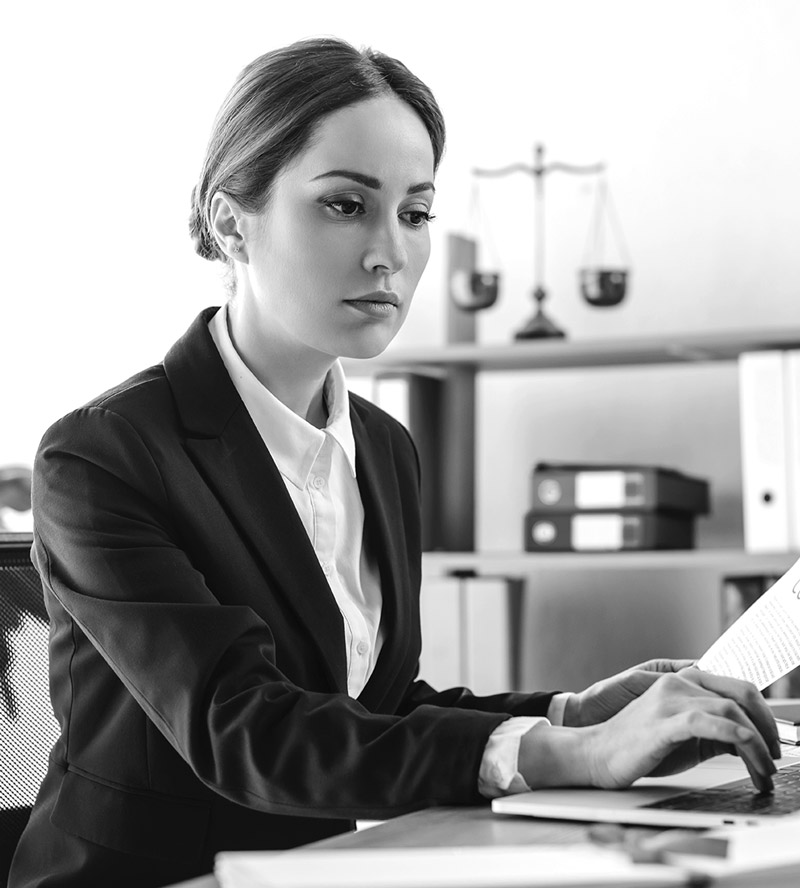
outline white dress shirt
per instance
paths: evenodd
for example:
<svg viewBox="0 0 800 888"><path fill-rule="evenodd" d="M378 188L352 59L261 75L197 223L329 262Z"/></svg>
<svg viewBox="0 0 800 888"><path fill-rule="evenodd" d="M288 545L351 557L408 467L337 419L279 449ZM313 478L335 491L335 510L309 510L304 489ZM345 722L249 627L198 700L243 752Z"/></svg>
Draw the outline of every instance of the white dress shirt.
<svg viewBox="0 0 800 888"><path fill-rule="evenodd" d="M224 305L209 322L209 329L229 374L259 433L275 462L305 529L342 615L346 649L348 695L356 698L362 692L373 670L384 639L381 623L382 598L377 560L369 556L362 544L364 513L356 478L355 446L349 412L349 399L343 371L337 360L325 380L324 393L329 421L324 429L318 429L286 407L255 376L244 363L234 347L227 326L227 309Z"/></svg>
<svg viewBox="0 0 800 888"><path fill-rule="evenodd" d="M346 650L348 695L358 697L373 671L385 636L381 621L382 599L377 561L363 547L364 513L356 478L355 445L349 413L349 399L343 370L339 361L334 363L325 381L323 393L329 417L325 429L317 429L278 400L243 363L229 335L227 306L223 306L212 318L207 326L233 383L280 472L321 565L342 616ZM511 717L500 725L489 738L479 772L479 791L488 798L529 789L517 769L520 738L531 726L544 721L560 724L568 695L562 693L552 700L547 717Z"/></svg>

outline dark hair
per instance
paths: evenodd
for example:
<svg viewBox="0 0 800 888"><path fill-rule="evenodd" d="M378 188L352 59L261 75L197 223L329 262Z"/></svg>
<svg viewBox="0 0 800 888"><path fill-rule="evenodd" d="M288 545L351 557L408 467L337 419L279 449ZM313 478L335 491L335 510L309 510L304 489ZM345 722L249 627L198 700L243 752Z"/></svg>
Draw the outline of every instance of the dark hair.
<svg viewBox="0 0 800 888"><path fill-rule="evenodd" d="M337 38L308 38L260 56L242 71L217 114L199 179L192 193L190 228L197 252L206 259L228 261L215 239L209 219L210 201L218 190L230 195L248 212L256 212L263 208L276 175L306 147L317 124L329 113L372 97L394 92L419 115L430 136L434 154L434 169L438 166L444 149L445 129L442 114L429 88L399 61L369 48L360 50Z"/></svg>

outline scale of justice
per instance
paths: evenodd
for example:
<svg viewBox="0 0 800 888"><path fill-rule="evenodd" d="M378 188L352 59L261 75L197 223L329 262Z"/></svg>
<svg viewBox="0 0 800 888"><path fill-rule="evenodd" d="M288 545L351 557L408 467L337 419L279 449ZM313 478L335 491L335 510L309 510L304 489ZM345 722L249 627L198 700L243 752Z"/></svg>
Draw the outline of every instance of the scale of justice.
<svg viewBox="0 0 800 888"><path fill-rule="evenodd" d="M535 187L534 272L533 297L536 303L535 314L515 335L516 340L563 338L566 334L545 312L543 306L547 293L544 283L544 191L545 177L553 172L582 175L594 175L600 177L596 188L593 218L590 228L584 267L579 270L580 292L584 299L592 306L605 307L618 305L625 297L630 276L630 264L622 232L614 210L604 173L606 165L601 163L580 166L556 161L544 163L544 145L536 144L534 165L518 163L497 169L473 169L473 175L477 177L499 177L519 172L532 175ZM466 311L478 311L489 307L497 301L500 289L500 272L475 270L470 276L468 287L453 288L453 300L458 307ZM604 225L607 221L615 238L622 261L619 267L604 265L602 261ZM477 188L473 195L473 202L477 210Z"/></svg>

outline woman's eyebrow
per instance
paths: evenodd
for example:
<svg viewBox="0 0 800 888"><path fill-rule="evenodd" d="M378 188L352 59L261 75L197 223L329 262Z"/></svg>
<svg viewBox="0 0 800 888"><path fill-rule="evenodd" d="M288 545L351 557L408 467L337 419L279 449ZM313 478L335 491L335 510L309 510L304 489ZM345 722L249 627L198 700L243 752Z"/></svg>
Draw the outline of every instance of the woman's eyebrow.
<svg viewBox="0 0 800 888"><path fill-rule="evenodd" d="M382 186L381 181L377 178L354 171L342 169L335 169L316 176L312 181L327 178L336 177L347 178L358 183L375 190L380 190ZM426 181L409 187L407 193L412 194L427 191L436 191L433 182Z"/></svg>

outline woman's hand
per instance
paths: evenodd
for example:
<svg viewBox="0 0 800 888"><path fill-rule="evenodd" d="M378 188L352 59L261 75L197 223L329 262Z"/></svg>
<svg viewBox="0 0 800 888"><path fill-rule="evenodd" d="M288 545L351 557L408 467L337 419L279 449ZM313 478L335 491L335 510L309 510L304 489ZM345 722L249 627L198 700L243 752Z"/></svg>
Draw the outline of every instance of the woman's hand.
<svg viewBox="0 0 800 888"><path fill-rule="evenodd" d="M583 727L606 721L617 713L647 690L665 673L674 673L693 665L694 661L688 660L653 659L595 683L580 693L571 695L566 706L563 723L572 727Z"/></svg>
<svg viewBox="0 0 800 888"><path fill-rule="evenodd" d="M747 682L711 675L690 666L678 672L657 675L648 688L606 720L588 727L578 728L537 725L523 737L520 746L520 771L531 787L579 785L589 785L606 788L625 788L642 776L672 773L686 769L716 754L733 751L743 759L758 791L770 791L775 767L771 757L780 757L780 747L773 717L757 689ZM643 679L633 678L635 688Z"/></svg>

